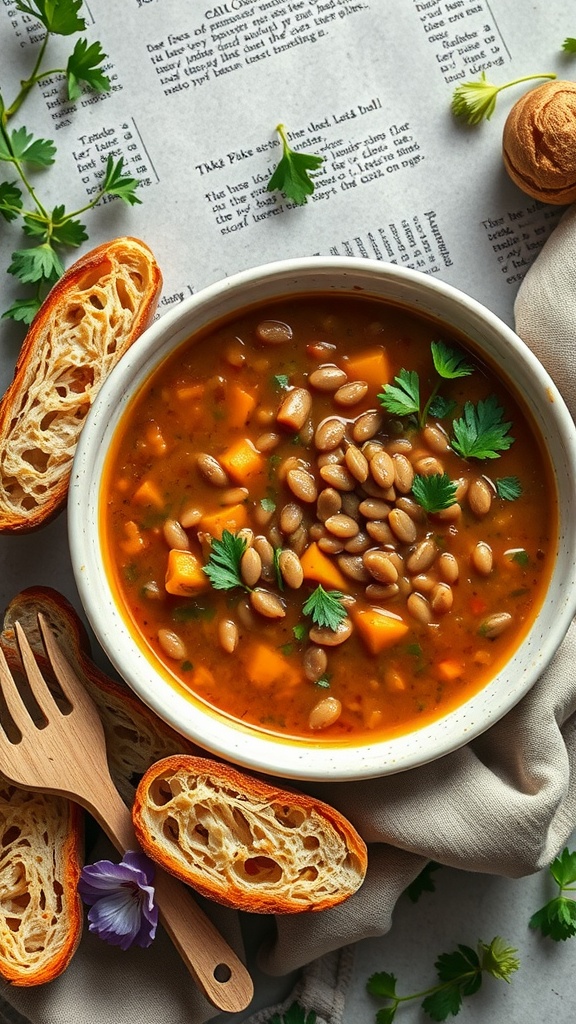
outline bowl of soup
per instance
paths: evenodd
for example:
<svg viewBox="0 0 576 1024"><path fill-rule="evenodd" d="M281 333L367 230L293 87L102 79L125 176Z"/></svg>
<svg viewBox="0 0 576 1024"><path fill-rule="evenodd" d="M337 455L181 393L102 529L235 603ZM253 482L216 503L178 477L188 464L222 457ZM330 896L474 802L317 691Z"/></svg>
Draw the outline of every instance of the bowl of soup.
<svg viewBox="0 0 576 1024"><path fill-rule="evenodd" d="M143 701L179 732L209 752L245 767L288 778L341 780L384 775L423 764L465 744L506 714L530 689L558 649L576 609L576 440L573 422L555 385L533 354L509 328L477 302L432 277L375 261L334 257L289 260L246 271L206 288L154 323L115 368L93 404L77 448L69 499L70 550L79 594L95 635L115 668Z"/></svg>

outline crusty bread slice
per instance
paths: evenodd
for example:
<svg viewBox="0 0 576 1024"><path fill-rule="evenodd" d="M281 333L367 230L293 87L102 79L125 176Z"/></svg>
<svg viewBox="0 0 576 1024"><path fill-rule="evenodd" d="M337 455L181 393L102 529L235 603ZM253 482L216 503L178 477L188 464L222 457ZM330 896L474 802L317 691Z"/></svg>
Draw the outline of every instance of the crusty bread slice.
<svg viewBox="0 0 576 1024"><path fill-rule="evenodd" d="M17 361L13 380L0 403L0 532L22 532L37 528L61 510L66 499L72 461L80 431L93 400L110 370L152 320L162 285L161 272L150 249L138 239L123 237L99 246L72 265L52 289L30 327Z"/></svg>
<svg viewBox="0 0 576 1024"><path fill-rule="evenodd" d="M16 789L0 776L0 977L15 985L32 987L55 979L68 964L80 939L83 917L76 884L82 864L82 813L77 805L58 797ZM42 611L68 660L99 707L106 734L109 763L115 783L128 804L132 803L135 786L145 769L167 753L195 748L162 722L125 687L105 675L90 659L90 643L85 627L71 604L55 589L33 586L16 595L6 610L0 640L13 674L18 675L19 669L14 623L20 620L48 680L50 675L37 625L37 612Z"/></svg>
<svg viewBox="0 0 576 1024"><path fill-rule="evenodd" d="M309 796L282 788L212 759L177 754L166 758L148 769L136 791L132 814L137 838L150 857L205 896L227 906L254 913L286 914L326 909L344 901L361 886L367 867L367 847L350 822L332 807Z"/></svg>

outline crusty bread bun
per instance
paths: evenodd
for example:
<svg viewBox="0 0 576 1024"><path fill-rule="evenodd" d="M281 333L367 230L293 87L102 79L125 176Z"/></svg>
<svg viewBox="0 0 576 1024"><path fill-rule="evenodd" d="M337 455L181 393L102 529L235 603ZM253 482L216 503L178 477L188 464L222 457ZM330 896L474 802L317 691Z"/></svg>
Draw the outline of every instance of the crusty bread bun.
<svg viewBox="0 0 576 1024"><path fill-rule="evenodd" d="M0 977L17 986L33 986L53 980L66 968L81 937L83 914L76 887L82 863L83 813L76 804L56 796L17 789L0 776ZM21 621L47 680L51 678L37 624L37 612L42 611L68 660L96 702L104 724L111 775L127 804L131 804L136 783L147 767L168 753L195 748L159 719L126 688L103 673L90 659L90 644L86 629L70 603L54 589L32 586L15 596L6 610L0 641L13 674L18 675L19 669L14 623Z"/></svg>
<svg viewBox="0 0 576 1024"><path fill-rule="evenodd" d="M151 322L162 286L161 272L150 249L136 238L123 237L99 246L72 265L53 287L28 330L16 366L13 380L0 403L0 532L24 532L38 527L59 512L65 503L74 451L85 417L101 385L121 356Z"/></svg>
<svg viewBox="0 0 576 1024"><path fill-rule="evenodd" d="M529 90L512 107L504 125L502 142L504 166L514 183L529 196L547 204L566 205L576 201L576 82L554 80Z"/></svg>
<svg viewBox="0 0 576 1024"><path fill-rule="evenodd" d="M148 769L136 791L132 814L137 838L150 857L206 897L227 906L254 913L286 914L326 909L343 901L361 886L367 868L367 846L348 820L330 806L307 795L283 789L213 759L177 754L166 758Z"/></svg>

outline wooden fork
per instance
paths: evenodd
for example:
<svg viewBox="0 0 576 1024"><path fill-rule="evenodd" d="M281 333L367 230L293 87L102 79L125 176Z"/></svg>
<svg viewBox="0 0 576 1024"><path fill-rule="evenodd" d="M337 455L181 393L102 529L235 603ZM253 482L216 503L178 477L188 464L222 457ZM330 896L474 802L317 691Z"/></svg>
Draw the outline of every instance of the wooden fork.
<svg viewBox="0 0 576 1024"><path fill-rule="evenodd" d="M71 708L68 713L58 706L40 671L22 626L17 621L15 630L25 676L45 723L36 724L27 709L0 647L0 684L6 706L15 728L0 729L0 770L9 781L23 788L42 791L70 798L91 813L120 852L138 849L130 812L119 795L108 770L103 727L94 703L62 654L44 618L39 613L38 622L49 662ZM156 865L154 884L160 919L196 982L210 1002L219 1009L234 1012L245 1009L253 995L252 981L245 967L192 897L190 891L175 878Z"/></svg>

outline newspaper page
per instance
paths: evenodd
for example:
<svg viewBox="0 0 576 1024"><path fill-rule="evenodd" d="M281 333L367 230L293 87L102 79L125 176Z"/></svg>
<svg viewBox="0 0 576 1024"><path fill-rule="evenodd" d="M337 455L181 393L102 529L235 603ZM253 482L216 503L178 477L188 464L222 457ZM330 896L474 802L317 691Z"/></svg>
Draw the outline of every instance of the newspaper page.
<svg viewBox="0 0 576 1024"><path fill-rule="evenodd" d="M125 0L115 4L92 0L82 5L88 41L99 40L107 56L103 69L112 82L109 93L85 92L75 104L67 101L63 74L50 74L30 94L16 121L57 146L56 166L35 176L44 200L79 208L98 192L107 158L123 156L128 173L139 179L140 205L132 207L108 198L84 218L90 238L81 251L121 233L136 234L152 246L166 278L159 314L211 282L245 268L286 257L320 254L366 256L419 270L460 287L511 322L513 297L523 276L563 211L528 198L507 177L501 159L502 125L513 102L534 82L502 92L492 119L473 128L454 119L449 107L455 85L482 75L498 83L529 74L552 72L567 78L574 70L560 48L570 29L563 0L531 6L529 19L518 0L199 0ZM38 23L10 0L0 0L1 91L9 98L33 64L43 34ZM301 207L266 189L281 152L276 124L284 123L292 147L324 157L309 201ZM4 309L18 293L18 285L3 273L23 239L17 225L1 224ZM52 39L49 66L64 66L72 45L69 37Z"/></svg>

